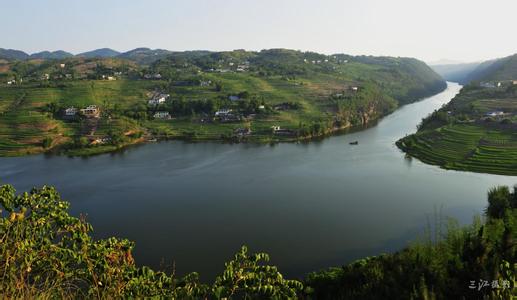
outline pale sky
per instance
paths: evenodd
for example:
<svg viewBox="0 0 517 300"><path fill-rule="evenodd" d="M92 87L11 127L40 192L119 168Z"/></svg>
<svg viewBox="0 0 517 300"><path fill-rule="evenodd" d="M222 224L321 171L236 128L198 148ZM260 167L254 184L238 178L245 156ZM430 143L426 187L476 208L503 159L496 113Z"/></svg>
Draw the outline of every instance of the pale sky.
<svg viewBox="0 0 517 300"><path fill-rule="evenodd" d="M15 48L31 53L46 50L63 50L78 53L98 48L107 47L120 51L126 51L138 47L160 48L171 50L230 50L237 49L258 50L272 48L286 48L330 54L336 53L401 56L415 57L429 62L444 59L459 61L475 61L506 56L517 52L517 0L355 0L163 0L0 0L1 17L0 22L1 33L0 48Z"/></svg>

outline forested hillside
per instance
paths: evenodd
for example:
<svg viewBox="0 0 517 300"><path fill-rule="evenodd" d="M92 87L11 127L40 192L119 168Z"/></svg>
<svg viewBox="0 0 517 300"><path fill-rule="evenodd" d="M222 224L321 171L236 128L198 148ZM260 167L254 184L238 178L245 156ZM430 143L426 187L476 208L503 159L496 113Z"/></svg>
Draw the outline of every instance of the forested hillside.
<svg viewBox="0 0 517 300"><path fill-rule="evenodd" d="M463 85L469 84L474 81L476 82L487 81L502 81L515 79L517 72L517 54L499 59L494 59L479 63L472 63L449 65L444 65L432 66L433 69L445 79L449 81L457 82Z"/></svg>

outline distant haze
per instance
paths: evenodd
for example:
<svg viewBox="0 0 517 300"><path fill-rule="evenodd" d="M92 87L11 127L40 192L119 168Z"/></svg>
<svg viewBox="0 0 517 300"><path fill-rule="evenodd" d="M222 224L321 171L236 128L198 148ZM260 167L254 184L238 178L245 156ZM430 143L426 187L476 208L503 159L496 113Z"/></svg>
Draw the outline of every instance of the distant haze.
<svg viewBox="0 0 517 300"><path fill-rule="evenodd" d="M460 62L478 61L510 55L517 52L515 17L517 1L509 0L476 1L468 0L390 0L322 0L318 1L298 0L226 0L222 1L206 0L161 0L145 1L99 0L81 1L77 0L17 1L0 0L3 13L0 19L0 25L3 30L0 47L19 49L30 53L45 50L65 50L76 54L98 48L109 47L123 52L136 47L162 48L172 50L231 50L236 49L259 50L267 48L287 48L312 51L330 54L337 53L401 56L415 57L430 62L441 61L445 59Z"/></svg>

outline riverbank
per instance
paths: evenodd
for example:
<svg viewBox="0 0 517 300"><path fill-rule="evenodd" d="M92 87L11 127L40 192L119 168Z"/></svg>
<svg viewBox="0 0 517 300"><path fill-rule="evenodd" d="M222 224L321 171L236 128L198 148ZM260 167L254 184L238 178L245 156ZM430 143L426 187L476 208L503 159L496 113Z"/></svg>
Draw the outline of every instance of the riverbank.
<svg viewBox="0 0 517 300"><path fill-rule="evenodd" d="M260 116L253 120L245 123L214 123L200 124L189 119L181 120L135 122L127 119L113 120L125 128L128 132L120 135L124 139L116 144L112 143L110 138L104 138L100 135L90 140L105 140L108 142L93 143L80 145L77 141L73 141L70 137L65 137L61 134L53 138L51 144L45 147L34 145L29 148L23 148L0 152L5 156L19 156L39 154L44 153L71 156L80 156L84 157L121 151L128 147L154 142L178 140L194 143L203 142L232 143L265 144L307 142L362 129L370 127L384 117L394 112L399 108L394 101L387 103L373 101L365 108L349 114L348 119L344 120L337 116L330 118L325 121L312 122L308 119L303 123L299 123L297 128L292 128L292 122L288 123L277 121L269 116ZM276 131L271 124L288 124L289 128L277 126ZM136 138L131 135L136 132L140 133ZM437 92L442 92L445 88L440 88ZM429 92L434 93L435 89Z"/></svg>

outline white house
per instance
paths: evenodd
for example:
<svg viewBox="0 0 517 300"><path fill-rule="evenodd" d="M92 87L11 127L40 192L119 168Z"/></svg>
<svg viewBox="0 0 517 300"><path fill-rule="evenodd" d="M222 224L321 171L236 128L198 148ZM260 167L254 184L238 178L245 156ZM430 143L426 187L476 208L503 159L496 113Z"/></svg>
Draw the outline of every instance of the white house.
<svg viewBox="0 0 517 300"><path fill-rule="evenodd" d="M95 105L90 105L85 108L80 110L81 113L88 118L99 118L100 116L100 109Z"/></svg>
<svg viewBox="0 0 517 300"><path fill-rule="evenodd" d="M215 112L215 116L222 116L227 115L233 111L230 109L221 109Z"/></svg>
<svg viewBox="0 0 517 300"><path fill-rule="evenodd" d="M496 117L504 115L504 112L502 111L491 111L493 112L489 112L485 114L485 116L490 117Z"/></svg>
<svg viewBox="0 0 517 300"><path fill-rule="evenodd" d="M73 107L66 108L65 111L65 116L70 116L68 117L74 116L78 113L78 109L72 106Z"/></svg>
<svg viewBox="0 0 517 300"><path fill-rule="evenodd" d="M211 80L207 80L209 81L200 81L200 86L203 87L210 86L212 84Z"/></svg>
<svg viewBox="0 0 517 300"><path fill-rule="evenodd" d="M171 119L170 113L166 111L158 111L152 116L156 119Z"/></svg>
<svg viewBox="0 0 517 300"><path fill-rule="evenodd" d="M150 100L148 102L149 105L157 105L165 103L166 101L170 96L169 94L157 94Z"/></svg>

